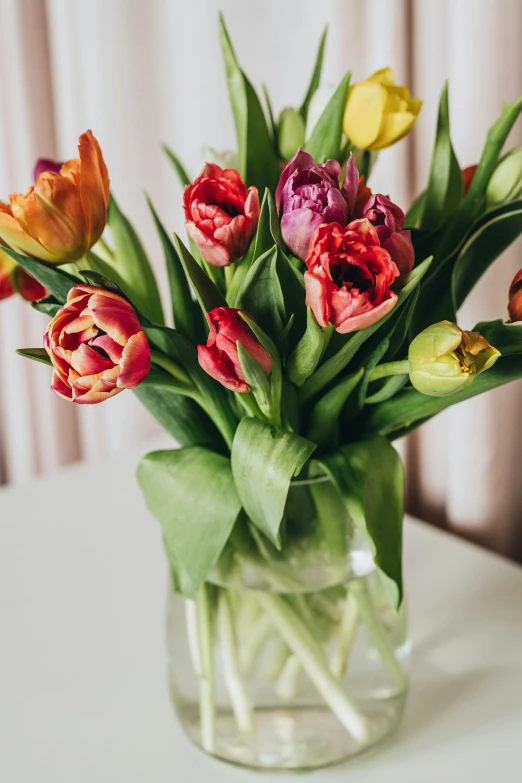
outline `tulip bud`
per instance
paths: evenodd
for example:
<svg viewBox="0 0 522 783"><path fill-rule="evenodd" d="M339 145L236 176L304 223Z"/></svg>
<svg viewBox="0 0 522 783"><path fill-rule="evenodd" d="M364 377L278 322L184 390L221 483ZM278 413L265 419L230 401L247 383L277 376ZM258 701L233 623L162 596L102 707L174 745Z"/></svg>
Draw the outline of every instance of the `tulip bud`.
<svg viewBox="0 0 522 783"><path fill-rule="evenodd" d="M486 201L489 206L493 206L512 201L519 197L522 193L522 146L512 150L503 157L498 163L491 177L486 190Z"/></svg>
<svg viewBox="0 0 522 783"><path fill-rule="evenodd" d="M35 165L33 175L35 183L43 173L47 172L51 172L57 175L60 175L61 168L63 164L62 162L57 162L50 159L40 158Z"/></svg>
<svg viewBox="0 0 522 783"><path fill-rule="evenodd" d="M206 314L210 330L206 346L198 345L198 360L201 367L212 377L229 390L242 393L249 392L250 388L246 382L238 354L237 343L241 345L260 366L264 373L268 375L272 368L272 363L269 355L261 345L248 325L241 317L240 310L233 308L219 307Z"/></svg>
<svg viewBox="0 0 522 783"><path fill-rule="evenodd" d="M471 383L476 376L493 365L501 354L487 342L478 332L464 331L452 322L442 321L427 328L414 339L409 347L410 381L419 392L431 396L448 396L459 392Z"/></svg>
<svg viewBox="0 0 522 783"><path fill-rule="evenodd" d="M288 160L292 158L298 148L304 145L305 141L305 123L300 113L295 108L284 108L280 115L278 126L278 134L279 152L284 160Z"/></svg>
<svg viewBox="0 0 522 783"><path fill-rule="evenodd" d="M522 321L522 268L515 276L511 284L509 291L508 312L512 322Z"/></svg>

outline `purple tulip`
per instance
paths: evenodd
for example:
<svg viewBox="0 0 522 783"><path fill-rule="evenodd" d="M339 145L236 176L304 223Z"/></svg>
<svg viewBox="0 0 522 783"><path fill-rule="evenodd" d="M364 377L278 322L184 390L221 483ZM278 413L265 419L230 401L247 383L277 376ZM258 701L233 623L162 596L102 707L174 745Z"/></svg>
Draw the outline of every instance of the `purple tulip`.
<svg viewBox="0 0 522 783"><path fill-rule="evenodd" d="M349 205L339 186L340 164L334 160L329 160L322 164L315 164L312 156L299 148L282 173L276 192L276 204L281 223L281 228L283 239L294 255L303 260L306 258L311 237L321 224L337 222L345 227L349 216Z"/></svg>
<svg viewBox="0 0 522 783"><path fill-rule="evenodd" d="M404 213L400 208L385 196L381 194L373 194L362 208L361 217L367 219L375 226L381 246L389 252L392 259L398 267L401 277L409 273L414 266L414 251L409 230L403 230L404 220Z"/></svg>
<svg viewBox="0 0 522 783"><path fill-rule="evenodd" d="M41 175L46 172L51 172L59 175L62 164L61 162L56 162L50 159L40 158L35 165L34 170L34 181L36 182Z"/></svg>

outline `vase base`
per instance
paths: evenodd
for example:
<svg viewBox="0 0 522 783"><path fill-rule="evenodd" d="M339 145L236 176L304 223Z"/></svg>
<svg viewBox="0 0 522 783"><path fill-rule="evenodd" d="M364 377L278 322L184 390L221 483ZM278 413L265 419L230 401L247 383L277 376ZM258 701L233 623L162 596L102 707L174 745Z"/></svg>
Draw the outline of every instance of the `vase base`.
<svg viewBox="0 0 522 783"><path fill-rule="evenodd" d="M197 712L190 709L181 710L178 703L178 714L189 737L209 754L222 760L244 767L260 770L311 770L341 763L361 754L377 745L397 727L404 707L405 694L380 702L377 709L375 704L359 706L367 718L371 727L368 741L362 744L356 742L328 709L320 706L305 706L287 709L265 707L256 709L253 732L240 734L233 714L227 711L219 711L215 717L215 739L209 747L204 747Z"/></svg>

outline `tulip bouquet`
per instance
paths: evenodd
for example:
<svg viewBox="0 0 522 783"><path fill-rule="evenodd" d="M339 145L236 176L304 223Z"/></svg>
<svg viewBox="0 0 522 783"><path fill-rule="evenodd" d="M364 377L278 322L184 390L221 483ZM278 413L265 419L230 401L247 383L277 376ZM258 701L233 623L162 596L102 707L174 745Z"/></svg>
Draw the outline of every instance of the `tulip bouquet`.
<svg viewBox="0 0 522 783"><path fill-rule="evenodd" d="M365 748L390 729L390 721L372 721L378 699L400 705L407 679L397 650L405 646L401 619L403 484L401 460L391 444L449 406L522 376L522 284L519 272L509 293L509 321L482 322L469 332L456 325L458 310L488 265L522 232L522 170L520 149L500 157L509 132L522 109L522 98L506 108L489 132L479 164L462 172L451 143L447 88L443 89L429 182L406 214L388 195L372 192L368 183L376 154L409 133L422 105L384 69L352 87L347 73L315 123L309 123L310 105L319 84L325 39L323 35L308 91L300 108L286 108L276 122L267 93L264 106L240 67L222 21L221 38L238 148L225 164L218 155L193 181L171 150L167 152L184 186L183 206L189 245L169 233L150 204L168 270L172 316L164 310L150 262L134 228L116 204L100 149L90 130L80 138L79 159L61 164L40 160L31 189L0 204L0 297L18 292L51 320L44 333L44 347L19 350L20 354L52 366L52 389L66 401L96 404L130 388L180 446L145 456L137 474L149 508L161 524L174 592L185 599L188 645L197 679L197 711L185 720L189 731L209 752L251 764L261 764L263 737L270 733L260 713L299 696L299 675L330 710L334 724L325 723L333 737L345 730L342 748L305 761L309 767ZM363 627L387 679L369 708L349 665L358 628ZM235 728L233 748L222 737L223 699L215 668L220 665ZM256 689L248 675L259 665L274 689L258 711ZM182 677L173 676L181 714L190 701ZM279 766L304 766L293 753L284 761L276 752ZM220 644L221 663L215 663L214 645Z"/></svg>

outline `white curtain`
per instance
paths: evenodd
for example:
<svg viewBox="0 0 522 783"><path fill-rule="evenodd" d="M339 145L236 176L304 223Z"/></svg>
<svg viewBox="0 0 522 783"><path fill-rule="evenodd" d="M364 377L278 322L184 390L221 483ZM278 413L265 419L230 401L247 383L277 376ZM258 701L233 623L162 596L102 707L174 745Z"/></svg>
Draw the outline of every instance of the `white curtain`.
<svg viewBox="0 0 522 783"><path fill-rule="evenodd" d="M479 157L486 130L504 105L522 92L522 4L517 0L364 0L263 0L12 0L0 0L0 197L29 186L34 160L41 155L62 159L75 156L77 136L90 126L100 141L109 169L114 193L139 230L163 282L162 256L143 197L145 188L170 230L182 230L181 190L161 151L161 142L171 144L194 175L202 163L202 148L229 149L235 145L217 34L217 12L222 9L242 65L256 85L267 82L277 110L298 102L304 93L322 26L330 24L323 82L326 91L350 68L355 81L388 64L394 68L399 83L408 83L426 102L412 137L380 155L371 184L405 205L425 183L433 143L438 99L443 82L449 77L454 142L462 165L473 163ZM521 387L517 384L454 408L427 425L402 446L407 461L409 506L422 516L465 533L500 550L520 555L520 492L517 469L522 451L522 439L516 426L522 406ZM0 305L0 476L16 483L74 460L119 451L157 432L156 425L129 392L99 406L73 408L48 392L48 370L15 356L14 347L39 345L46 318L15 299ZM522 264L520 244L497 263L466 304L460 322L468 328L480 319L504 317L509 280ZM521 143L520 126L510 141Z"/></svg>

